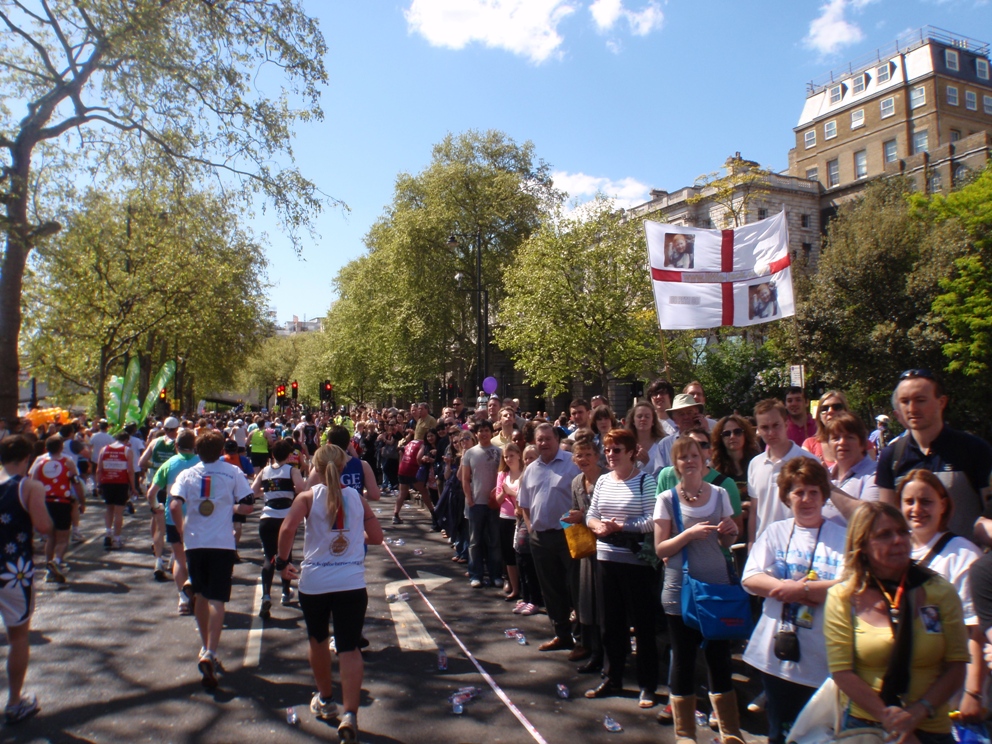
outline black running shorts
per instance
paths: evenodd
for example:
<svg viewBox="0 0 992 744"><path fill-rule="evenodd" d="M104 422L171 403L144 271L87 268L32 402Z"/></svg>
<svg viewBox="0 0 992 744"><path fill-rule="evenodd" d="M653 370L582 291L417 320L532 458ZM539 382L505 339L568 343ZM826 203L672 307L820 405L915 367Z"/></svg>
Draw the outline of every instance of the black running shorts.
<svg viewBox="0 0 992 744"><path fill-rule="evenodd" d="M368 601L366 588L353 590L314 595L299 592L299 600L309 636L318 642L324 642L329 636L329 623L333 614L335 644L338 654L359 649Z"/></svg>
<svg viewBox="0 0 992 744"><path fill-rule="evenodd" d="M194 594L199 594L207 599L226 603L230 600L233 569L236 554L234 550L207 548L195 548L186 551L187 567Z"/></svg>

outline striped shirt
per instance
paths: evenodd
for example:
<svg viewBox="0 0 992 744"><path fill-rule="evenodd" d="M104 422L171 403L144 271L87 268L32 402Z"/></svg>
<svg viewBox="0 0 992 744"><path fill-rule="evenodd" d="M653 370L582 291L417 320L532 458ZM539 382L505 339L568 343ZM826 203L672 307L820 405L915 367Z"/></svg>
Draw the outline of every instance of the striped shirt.
<svg viewBox="0 0 992 744"><path fill-rule="evenodd" d="M626 481L618 481L611 472L598 478L587 514L587 521L594 518L603 521L616 519L624 524L624 530L614 534L653 541L653 518L656 483L654 476L638 472L635 467L634 473ZM630 547L614 545L597 539L597 560L639 565L640 561Z"/></svg>

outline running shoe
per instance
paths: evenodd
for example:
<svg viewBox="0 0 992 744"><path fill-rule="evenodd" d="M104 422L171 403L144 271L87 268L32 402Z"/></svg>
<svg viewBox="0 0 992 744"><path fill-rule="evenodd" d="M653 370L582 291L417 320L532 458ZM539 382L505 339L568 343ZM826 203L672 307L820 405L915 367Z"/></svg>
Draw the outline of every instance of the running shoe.
<svg viewBox="0 0 992 744"><path fill-rule="evenodd" d="M156 561L154 572L154 577L156 581L163 582L168 581L167 576L163 565L160 559Z"/></svg>
<svg viewBox="0 0 992 744"><path fill-rule="evenodd" d="M188 616L193 614L192 608L189 600L184 598L180 598L178 605L178 614L182 616Z"/></svg>
<svg viewBox="0 0 992 744"><path fill-rule="evenodd" d="M30 694L23 695L17 703L9 704L5 707L5 716L7 724L15 724L26 720L40 711L40 707L35 694Z"/></svg>
<svg viewBox="0 0 992 744"><path fill-rule="evenodd" d="M112 539L110 535L105 535L103 542L103 546L105 550L109 551L112 547Z"/></svg>
<svg viewBox="0 0 992 744"><path fill-rule="evenodd" d="M71 532L71 542L76 543L83 542L85 538L84 537L79 529L73 529Z"/></svg>
<svg viewBox="0 0 992 744"><path fill-rule="evenodd" d="M259 616L263 619L268 619L271 613L270 612L272 603L269 595L263 595Z"/></svg>
<svg viewBox="0 0 992 744"><path fill-rule="evenodd" d="M186 599L192 600L194 596L193 588L191 582L187 580L182 587L182 593L188 598Z"/></svg>
<svg viewBox="0 0 992 744"><path fill-rule="evenodd" d="M204 688L211 689L215 689L218 685L217 670L215 666L215 655L209 651L202 651L198 660L198 668L202 676L201 683Z"/></svg>
<svg viewBox="0 0 992 744"><path fill-rule="evenodd" d="M350 711L344 713L341 717L341 721L337 729L339 744L354 744L358 742L358 736L357 717L355 713Z"/></svg>
<svg viewBox="0 0 992 744"><path fill-rule="evenodd" d="M47 583L54 583L63 584L67 581L65 576L54 561L52 561L47 563L46 567L47 569L45 581Z"/></svg>
<svg viewBox="0 0 992 744"><path fill-rule="evenodd" d="M403 522L399 516L395 514L394 514L392 518L392 524L394 525L398 525L403 524Z"/></svg>
<svg viewBox="0 0 992 744"><path fill-rule="evenodd" d="M325 720L338 716L338 706L331 700L322 700L319 691L314 693L310 705L311 712L318 718Z"/></svg>
<svg viewBox="0 0 992 744"><path fill-rule="evenodd" d="M134 515L136 510L135 511L135 506L133 502L129 501L126 505L126 510L129 515Z"/></svg>
<svg viewBox="0 0 992 744"><path fill-rule="evenodd" d="M476 578L477 579L472 579L470 582L470 586L473 588L478 588L482 587L482 581Z"/></svg>
<svg viewBox="0 0 992 744"><path fill-rule="evenodd" d="M289 605L292 599L293 595L292 588L283 592L281 596L281 605L285 606Z"/></svg>
<svg viewBox="0 0 992 744"><path fill-rule="evenodd" d="M66 563L64 559L55 558L55 562L60 570L66 576L72 568Z"/></svg>
<svg viewBox="0 0 992 744"><path fill-rule="evenodd" d="M122 537L114 536L111 549L115 551L119 551L123 549L124 542Z"/></svg>

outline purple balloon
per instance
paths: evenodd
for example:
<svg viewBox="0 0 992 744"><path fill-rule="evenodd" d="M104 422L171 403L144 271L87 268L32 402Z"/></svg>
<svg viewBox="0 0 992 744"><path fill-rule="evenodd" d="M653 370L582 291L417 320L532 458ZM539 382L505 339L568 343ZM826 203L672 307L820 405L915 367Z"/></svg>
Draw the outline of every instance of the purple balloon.
<svg viewBox="0 0 992 744"><path fill-rule="evenodd" d="M482 388L485 393L490 395L494 393L498 386L498 382L495 377L489 376L491 377L486 377L483 381Z"/></svg>

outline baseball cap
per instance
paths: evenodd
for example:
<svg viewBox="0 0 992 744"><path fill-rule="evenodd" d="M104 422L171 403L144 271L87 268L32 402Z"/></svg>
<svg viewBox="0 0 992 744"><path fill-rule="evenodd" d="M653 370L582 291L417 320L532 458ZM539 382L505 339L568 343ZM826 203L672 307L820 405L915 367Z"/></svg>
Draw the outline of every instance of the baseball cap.
<svg viewBox="0 0 992 744"><path fill-rule="evenodd" d="M164 429L178 429L180 425L179 420L175 417L170 416L165 420L164 425Z"/></svg>

